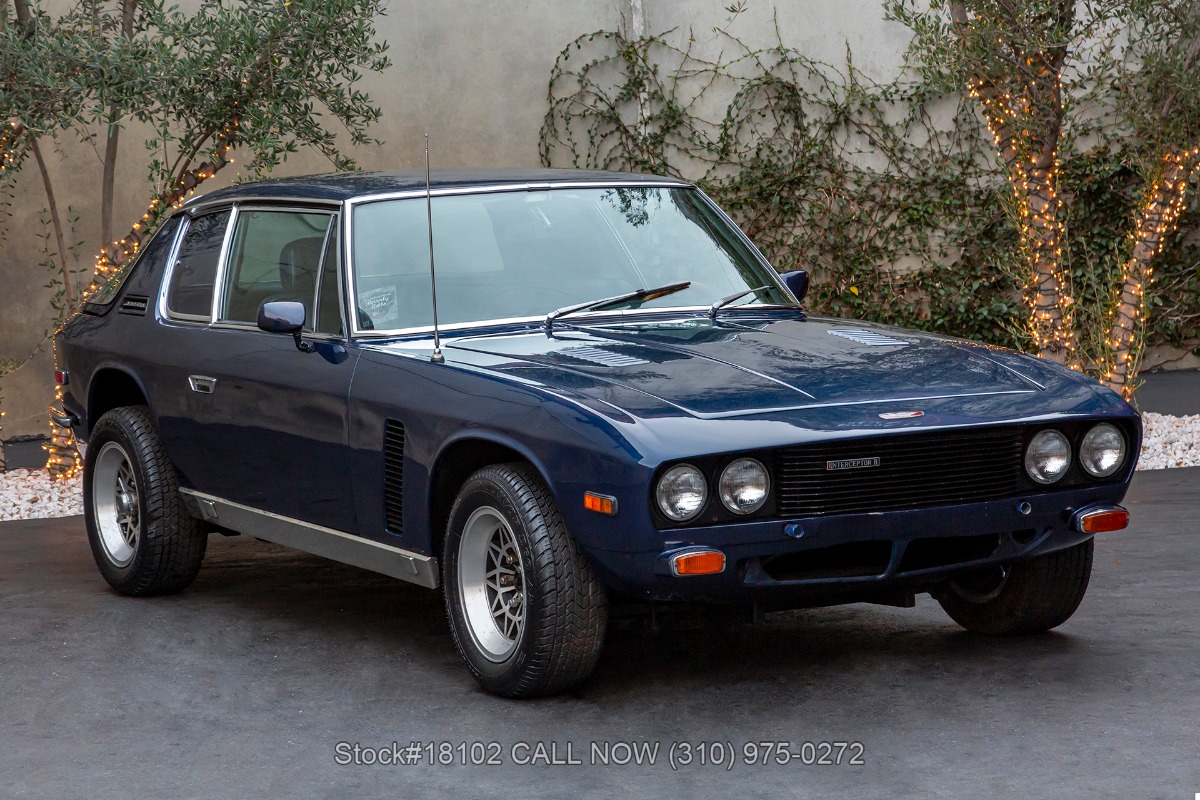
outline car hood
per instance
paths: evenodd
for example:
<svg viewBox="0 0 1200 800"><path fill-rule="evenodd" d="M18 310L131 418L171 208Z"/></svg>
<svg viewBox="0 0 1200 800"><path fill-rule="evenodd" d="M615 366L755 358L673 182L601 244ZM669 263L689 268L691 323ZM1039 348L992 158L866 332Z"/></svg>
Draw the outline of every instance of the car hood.
<svg viewBox="0 0 1200 800"><path fill-rule="evenodd" d="M695 416L737 416L778 410L861 403L895 403L934 398L1040 393L1043 388L1028 371L1003 362L1009 353L939 336L875 325L787 313L759 317L731 316L712 321L706 316L555 327L551 333L529 330L457 339L446 348L472 362L486 356L487 367L605 400L613 384L644 393Z"/></svg>

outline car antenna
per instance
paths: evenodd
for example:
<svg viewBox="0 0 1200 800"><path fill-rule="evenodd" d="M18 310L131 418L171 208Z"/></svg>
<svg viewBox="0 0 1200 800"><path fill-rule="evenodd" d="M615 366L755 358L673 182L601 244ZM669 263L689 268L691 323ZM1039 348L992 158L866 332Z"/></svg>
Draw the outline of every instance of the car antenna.
<svg viewBox="0 0 1200 800"><path fill-rule="evenodd" d="M443 364L445 360L441 350L437 305L436 279L432 219L431 197L429 136L427 130L424 135L425 139L426 194L427 206L427 223L430 263L433 322L434 344L434 351L430 359L432 363Z"/></svg>

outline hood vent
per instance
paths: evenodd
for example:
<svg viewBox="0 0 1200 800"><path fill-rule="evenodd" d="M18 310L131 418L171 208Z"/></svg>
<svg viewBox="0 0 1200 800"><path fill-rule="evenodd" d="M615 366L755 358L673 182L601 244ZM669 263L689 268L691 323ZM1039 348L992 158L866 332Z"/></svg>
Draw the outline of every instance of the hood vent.
<svg viewBox="0 0 1200 800"><path fill-rule="evenodd" d="M829 329L828 334L842 337L864 345L877 346L907 346L909 342L864 329Z"/></svg>
<svg viewBox="0 0 1200 800"><path fill-rule="evenodd" d="M635 366L651 363L646 360L590 346L562 349L561 354L582 360L611 367Z"/></svg>

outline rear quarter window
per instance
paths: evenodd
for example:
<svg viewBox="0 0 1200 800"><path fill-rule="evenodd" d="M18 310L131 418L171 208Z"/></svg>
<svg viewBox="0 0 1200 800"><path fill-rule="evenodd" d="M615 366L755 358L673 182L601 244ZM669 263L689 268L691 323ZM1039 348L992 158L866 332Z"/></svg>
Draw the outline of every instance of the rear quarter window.
<svg viewBox="0 0 1200 800"><path fill-rule="evenodd" d="M179 217L172 217L152 236L150 241L139 254L111 273L107 279L87 300L86 306L107 307L115 300L128 279L138 269L156 270L166 260L179 225Z"/></svg>
<svg viewBox="0 0 1200 800"><path fill-rule="evenodd" d="M229 209L215 213L200 215L189 221L176 261L172 268L167 294L167 311L171 317L207 321L211 318L212 302L219 259L230 214Z"/></svg>

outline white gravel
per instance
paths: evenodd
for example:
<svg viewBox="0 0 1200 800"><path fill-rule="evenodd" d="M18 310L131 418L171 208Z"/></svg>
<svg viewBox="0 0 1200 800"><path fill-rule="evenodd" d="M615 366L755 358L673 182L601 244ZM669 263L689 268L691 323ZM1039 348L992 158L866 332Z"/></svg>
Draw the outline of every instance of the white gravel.
<svg viewBox="0 0 1200 800"><path fill-rule="evenodd" d="M51 518L83 514L81 482L79 478L63 481L52 480L48 471L44 469L15 469L0 472L0 520Z"/></svg>
<svg viewBox="0 0 1200 800"><path fill-rule="evenodd" d="M1142 416L1144 432L1141 458L1137 466L1138 471L1180 467L1200 466L1200 415L1174 416L1145 412Z"/></svg>
<svg viewBox="0 0 1200 800"><path fill-rule="evenodd" d="M51 480L46 470L15 469L0 472L0 520L48 518L70 516L82 514L81 484L78 478L63 482ZM1144 432L1144 444L1137 470L1150 470L1177 467L1200 466L1200 415L1177 417L1146 412L1143 416Z"/></svg>

